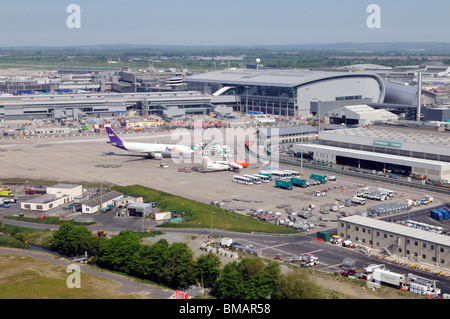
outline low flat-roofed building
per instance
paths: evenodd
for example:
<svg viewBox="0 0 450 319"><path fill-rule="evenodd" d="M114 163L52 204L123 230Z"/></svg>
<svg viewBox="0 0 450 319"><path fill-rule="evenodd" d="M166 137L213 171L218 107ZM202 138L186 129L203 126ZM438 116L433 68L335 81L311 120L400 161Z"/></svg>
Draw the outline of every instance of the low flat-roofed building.
<svg viewBox="0 0 450 319"><path fill-rule="evenodd" d="M27 199L21 201L21 209L23 210L40 211L45 212L49 210L70 202L69 196L63 196L59 197L55 195L51 194L46 194Z"/></svg>
<svg viewBox="0 0 450 319"><path fill-rule="evenodd" d="M338 219L338 234L342 239L347 240L386 252L391 255L410 259L415 261L429 263L441 267L450 268L450 237L443 235L431 232L371 218L355 215Z"/></svg>
<svg viewBox="0 0 450 319"><path fill-rule="evenodd" d="M90 214L95 213L99 211L104 208L106 208L110 205L114 205L114 200L119 199L123 197L123 194L117 191L112 191L105 194L96 197L83 203L82 206L82 213L86 213Z"/></svg>

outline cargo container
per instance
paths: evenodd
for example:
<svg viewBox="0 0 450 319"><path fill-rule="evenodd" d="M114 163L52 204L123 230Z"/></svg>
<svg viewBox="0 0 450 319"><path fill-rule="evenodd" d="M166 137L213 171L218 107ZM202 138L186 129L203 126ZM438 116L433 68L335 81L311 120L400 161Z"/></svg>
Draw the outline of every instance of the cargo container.
<svg viewBox="0 0 450 319"><path fill-rule="evenodd" d="M444 220L445 220L449 219L449 215L450 215L448 211L446 209L442 208L441 209L437 209L437 211L441 212Z"/></svg>
<svg viewBox="0 0 450 319"><path fill-rule="evenodd" d="M325 183L327 180L327 175L323 175L311 174L310 179L316 180L322 183Z"/></svg>
<svg viewBox="0 0 450 319"><path fill-rule="evenodd" d="M322 239L323 241L328 242L330 239L330 234L328 232L322 231L318 231L316 237Z"/></svg>
<svg viewBox="0 0 450 319"><path fill-rule="evenodd" d="M442 212L441 212L438 210L432 210L431 213L431 218L432 218L436 220L441 221L443 220L443 216Z"/></svg>
<svg viewBox="0 0 450 319"><path fill-rule="evenodd" d="M307 183L305 179L301 179L293 177L290 180L290 181L292 184L292 185L301 187L305 188L307 187Z"/></svg>
<svg viewBox="0 0 450 319"><path fill-rule="evenodd" d="M288 190L292 190L293 188L291 182L289 181L282 180L276 179L275 182L275 187L283 188Z"/></svg>

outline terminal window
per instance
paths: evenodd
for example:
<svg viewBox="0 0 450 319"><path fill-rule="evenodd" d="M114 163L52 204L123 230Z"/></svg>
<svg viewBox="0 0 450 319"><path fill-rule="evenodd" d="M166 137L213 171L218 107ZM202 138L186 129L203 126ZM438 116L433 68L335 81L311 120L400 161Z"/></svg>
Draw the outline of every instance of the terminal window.
<svg viewBox="0 0 450 319"><path fill-rule="evenodd" d="M335 97L336 101L345 100L357 100L362 99L362 95L357 95L353 96L345 96Z"/></svg>

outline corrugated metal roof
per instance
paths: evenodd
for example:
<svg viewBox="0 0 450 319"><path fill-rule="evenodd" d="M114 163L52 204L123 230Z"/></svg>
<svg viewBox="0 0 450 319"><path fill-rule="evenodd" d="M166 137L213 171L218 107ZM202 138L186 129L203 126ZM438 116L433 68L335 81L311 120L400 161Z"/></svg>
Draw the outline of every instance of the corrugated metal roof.
<svg viewBox="0 0 450 319"><path fill-rule="evenodd" d="M313 133L317 132L317 128L314 127L310 125L295 125L297 126L275 127L261 128L258 130L259 134L262 134L268 137L271 137L273 133L276 136L285 136L291 134L296 134L294 135Z"/></svg>
<svg viewBox="0 0 450 319"><path fill-rule="evenodd" d="M89 200L83 203L83 205L91 207L93 207L97 206L101 204L101 202L106 202L113 199L114 199L124 195L123 194L117 191L112 191L97 197L96 198Z"/></svg>
<svg viewBox="0 0 450 319"><path fill-rule="evenodd" d="M441 245L450 246L450 237L443 235L435 233L408 227L398 224L384 221L372 218L365 217L357 215L341 218L337 221L343 221L352 223L367 227L398 234L407 237L414 238L425 241L430 242L436 243Z"/></svg>

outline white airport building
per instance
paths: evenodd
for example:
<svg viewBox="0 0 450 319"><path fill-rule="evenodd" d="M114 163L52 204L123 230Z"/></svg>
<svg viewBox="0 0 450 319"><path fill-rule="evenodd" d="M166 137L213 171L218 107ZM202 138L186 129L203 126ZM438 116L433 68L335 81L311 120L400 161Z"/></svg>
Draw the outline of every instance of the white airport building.
<svg viewBox="0 0 450 319"><path fill-rule="evenodd" d="M450 133L446 131L440 131L428 129L417 129L410 127L405 127L385 125L377 125L366 128L357 128L319 131L317 144L295 144L294 151L312 152L315 160L338 164L383 171L390 170L394 173L406 175L414 174L427 177L432 180L450 180Z"/></svg>
<svg viewBox="0 0 450 319"><path fill-rule="evenodd" d="M242 112L261 112L267 114L290 116L310 115L311 101L338 101L363 100L383 104L385 93L384 83L381 77L374 73L364 72L352 72L282 69L269 69L229 69L196 74L185 79L189 90L199 91L205 94L211 95L211 104L227 104Z"/></svg>

